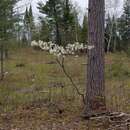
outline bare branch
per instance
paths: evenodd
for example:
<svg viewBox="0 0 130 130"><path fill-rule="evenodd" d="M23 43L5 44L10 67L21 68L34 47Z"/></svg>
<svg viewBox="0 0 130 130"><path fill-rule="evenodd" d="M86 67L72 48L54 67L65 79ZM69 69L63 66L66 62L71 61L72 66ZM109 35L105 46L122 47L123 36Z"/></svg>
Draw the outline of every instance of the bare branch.
<svg viewBox="0 0 130 130"><path fill-rule="evenodd" d="M63 56L61 60L61 62L57 57L56 60L57 62L66 76L70 81L72 85L75 89L77 93L77 94L81 96L84 104L85 104L85 98L84 94L82 94L79 90L77 86L74 82L72 78L68 73L65 68L64 62L65 60Z"/></svg>

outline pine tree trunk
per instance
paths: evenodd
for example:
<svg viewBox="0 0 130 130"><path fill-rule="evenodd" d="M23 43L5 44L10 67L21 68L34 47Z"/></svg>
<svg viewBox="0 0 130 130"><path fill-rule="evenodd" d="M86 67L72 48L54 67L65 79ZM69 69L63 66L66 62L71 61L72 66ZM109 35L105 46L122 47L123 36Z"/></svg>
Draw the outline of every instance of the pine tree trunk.
<svg viewBox="0 0 130 130"><path fill-rule="evenodd" d="M84 114L85 117L89 117L100 114L106 112L105 96L105 92L104 73L104 36L105 28L104 30L105 9L104 4L105 6L104 0L89 0L89 12L88 17L89 23L88 35L89 45L94 47L93 49L89 49L88 52L88 59L87 74L87 78L86 97L86 102Z"/></svg>

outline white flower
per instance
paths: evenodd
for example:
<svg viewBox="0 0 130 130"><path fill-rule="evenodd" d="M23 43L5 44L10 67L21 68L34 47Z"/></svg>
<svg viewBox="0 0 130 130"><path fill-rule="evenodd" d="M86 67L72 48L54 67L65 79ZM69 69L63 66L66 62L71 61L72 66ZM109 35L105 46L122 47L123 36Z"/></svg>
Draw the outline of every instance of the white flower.
<svg viewBox="0 0 130 130"><path fill-rule="evenodd" d="M68 45L64 48L63 46L59 46L53 43L52 41L48 42L44 42L40 40L38 42L34 41L31 42L31 46L34 47L34 46L39 47L41 50L46 51L47 51L51 54L59 57L63 56L61 57L65 57L65 55L72 55L76 54L79 50L88 49L86 48L91 49L95 48L92 46L91 47L83 44L83 43L76 42L73 44L66 44Z"/></svg>
<svg viewBox="0 0 130 130"><path fill-rule="evenodd" d="M34 46L38 46L38 44L35 40L31 42L31 46L34 47Z"/></svg>
<svg viewBox="0 0 130 130"><path fill-rule="evenodd" d="M93 45L88 45L87 48L89 50L91 50L95 48L95 46Z"/></svg>

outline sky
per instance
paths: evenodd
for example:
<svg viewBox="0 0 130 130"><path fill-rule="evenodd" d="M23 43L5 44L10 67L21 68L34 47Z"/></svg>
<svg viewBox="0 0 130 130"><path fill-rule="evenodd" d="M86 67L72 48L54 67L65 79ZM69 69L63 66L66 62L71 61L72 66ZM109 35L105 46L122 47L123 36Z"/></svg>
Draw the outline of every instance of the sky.
<svg viewBox="0 0 130 130"><path fill-rule="evenodd" d="M37 8L37 3L41 1L44 2L47 0L21 0L17 5L17 7L22 7L16 10L21 13L23 12L24 13L27 6L27 5L29 6L31 4L33 8L33 13L36 18L37 21L37 17L38 18L40 14ZM121 15L123 6L123 1L125 0L106 0L106 4L107 10L108 11L111 13L115 13L117 15ZM70 0L74 3L76 3L76 5L80 7L80 18L82 19L85 12L87 8L88 4L88 0ZM116 7L117 8L113 8L114 4Z"/></svg>

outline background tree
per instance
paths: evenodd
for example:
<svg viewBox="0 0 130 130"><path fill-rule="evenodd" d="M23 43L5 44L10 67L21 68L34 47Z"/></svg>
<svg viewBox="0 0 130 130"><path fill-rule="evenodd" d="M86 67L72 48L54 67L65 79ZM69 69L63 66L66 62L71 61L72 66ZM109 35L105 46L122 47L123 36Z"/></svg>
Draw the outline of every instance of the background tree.
<svg viewBox="0 0 130 130"><path fill-rule="evenodd" d="M39 5L38 8L41 13L45 15L46 15L46 17L48 21L48 22L50 25L52 29L52 32L51 32L53 35L55 39L55 42L60 45L61 45L61 41L60 28L60 23L62 15L62 13L61 0L54 0L56 1L52 0L48 0L50 1L47 1L45 5L42 3L37 4Z"/></svg>
<svg viewBox="0 0 130 130"><path fill-rule="evenodd" d="M17 1L18 0L11 0L9 1L5 0L1 0L0 3L0 54L1 66L0 70L1 68L1 79L5 78L4 77L4 63L3 65L4 56L8 56L4 54L7 54L7 39L8 41L10 37L11 38L14 34L12 33L13 31L15 21L14 17L14 13L13 9L15 4Z"/></svg>
<svg viewBox="0 0 130 130"><path fill-rule="evenodd" d="M108 52L116 52L114 51L119 50L120 46L120 44L118 43L120 43L118 30L117 26L118 22L114 15L113 16L112 18L110 15L111 14L108 14L106 22L105 35L105 51Z"/></svg>
<svg viewBox="0 0 130 130"><path fill-rule="evenodd" d="M48 25L51 36L50 36L53 42L54 40L57 44L61 45L62 44L64 46L68 44L69 43L74 43L74 42L79 40L80 39L79 32L81 28L79 23L78 14L76 9L73 5L69 0L61 1L63 0L58 0L54 1L50 0L44 5L43 3L39 3L39 5L38 9L39 9L41 13L45 15L46 16L42 17L41 24L45 25L45 20L47 24ZM43 28L42 29L43 31Z"/></svg>
<svg viewBox="0 0 130 130"><path fill-rule="evenodd" d="M23 42L27 42L28 40L30 30L29 25L29 14L27 6L26 9L24 17L24 30L22 40Z"/></svg>
<svg viewBox="0 0 130 130"><path fill-rule="evenodd" d="M78 3L72 4L70 1L70 13L72 18L72 22L70 24L71 27L69 28L71 28L70 33L71 35L73 30L73 35L70 37L72 37L71 40L72 38L72 43L77 42L82 42L82 40L80 39L82 39L81 35L82 27L80 23L80 20L79 15L81 12L80 7L76 4Z"/></svg>
<svg viewBox="0 0 130 130"><path fill-rule="evenodd" d="M34 18L32 10L32 6L30 4L29 13L29 19L30 33L30 37L31 41L32 41L35 28Z"/></svg>
<svg viewBox="0 0 130 130"><path fill-rule="evenodd" d="M51 39L51 33L50 29L49 24L46 19L41 19L41 27L40 31L39 38L40 39L44 41L49 42Z"/></svg>
<svg viewBox="0 0 130 130"><path fill-rule="evenodd" d="M88 16L85 14L84 16L82 28L81 37L83 43L87 43L88 38L86 37L88 33Z"/></svg>
<svg viewBox="0 0 130 130"><path fill-rule="evenodd" d="M130 41L130 1L128 0L126 0L124 4L124 11L122 15L119 19L119 23L118 26L121 42L121 48L124 50L128 50L129 45Z"/></svg>
<svg viewBox="0 0 130 130"><path fill-rule="evenodd" d="M0 18L1 16L0 25L0 37L1 39L5 38L3 39L7 38L6 39L10 37L12 34L12 30L14 26L13 26L15 21L14 17L14 13L15 13L13 10L14 6L17 1L18 0L12 0L8 1L2 0L0 2Z"/></svg>
<svg viewBox="0 0 130 130"><path fill-rule="evenodd" d="M32 40L33 32L35 28L34 19L33 17L32 6L30 5L29 11L27 7L26 9L24 19L24 26L25 28L24 33L26 33L25 36L28 42L30 43Z"/></svg>
<svg viewBox="0 0 130 130"><path fill-rule="evenodd" d="M64 40L65 44L64 42L65 45L69 43L73 43L73 41L75 40L75 36L74 33L75 35L74 31L75 33L76 20L75 22L76 18L75 20L76 16L76 12L72 12L72 5L69 0L65 0L63 4L63 28L64 36Z"/></svg>

